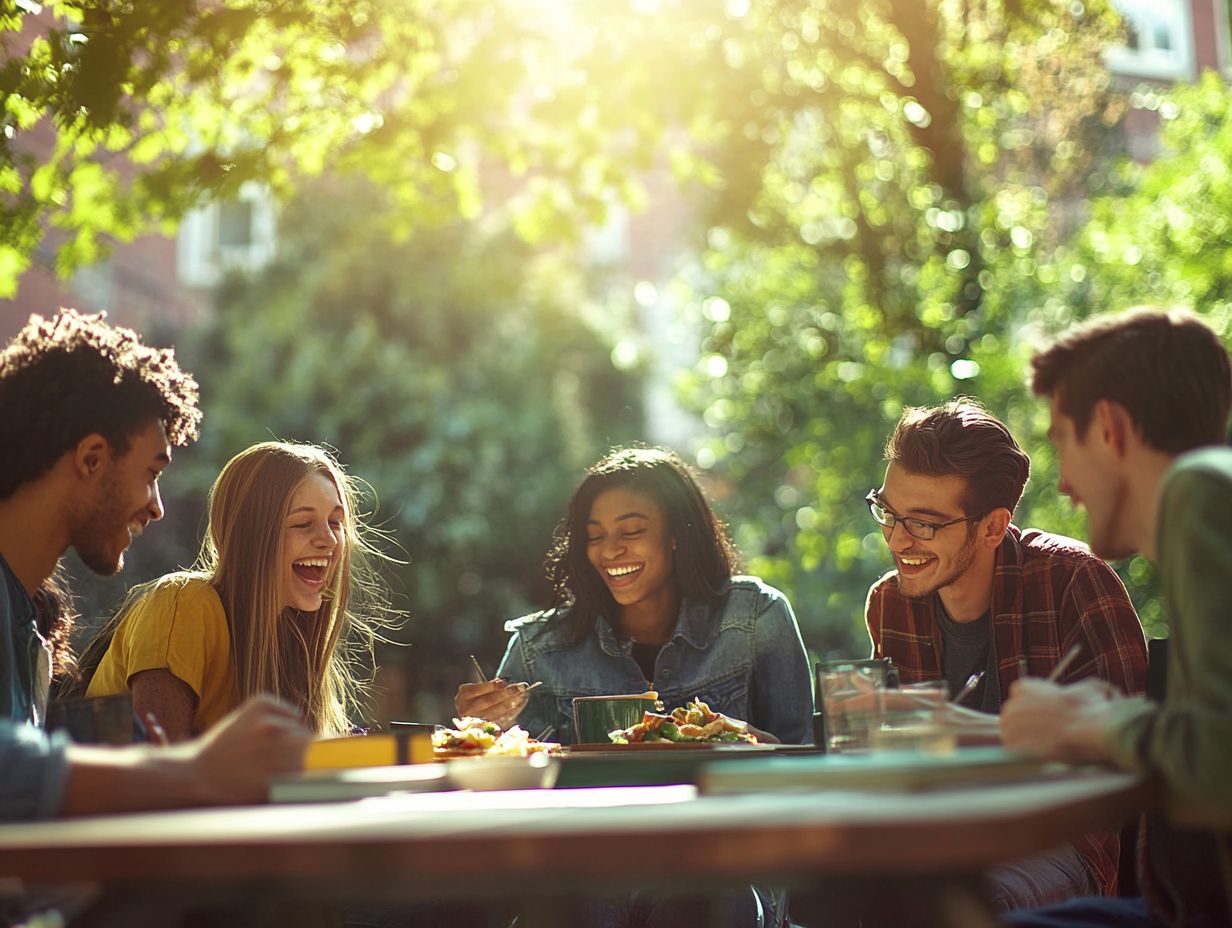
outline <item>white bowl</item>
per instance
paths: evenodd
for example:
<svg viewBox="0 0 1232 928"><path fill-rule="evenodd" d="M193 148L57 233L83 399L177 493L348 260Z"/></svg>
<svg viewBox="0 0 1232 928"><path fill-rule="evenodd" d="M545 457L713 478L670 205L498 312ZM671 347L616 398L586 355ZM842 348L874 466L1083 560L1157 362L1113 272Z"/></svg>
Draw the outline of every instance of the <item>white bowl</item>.
<svg viewBox="0 0 1232 928"><path fill-rule="evenodd" d="M455 788L474 790L508 790L550 788L554 785L559 773L560 761L541 753L523 757L482 757L454 759L447 762L447 776Z"/></svg>

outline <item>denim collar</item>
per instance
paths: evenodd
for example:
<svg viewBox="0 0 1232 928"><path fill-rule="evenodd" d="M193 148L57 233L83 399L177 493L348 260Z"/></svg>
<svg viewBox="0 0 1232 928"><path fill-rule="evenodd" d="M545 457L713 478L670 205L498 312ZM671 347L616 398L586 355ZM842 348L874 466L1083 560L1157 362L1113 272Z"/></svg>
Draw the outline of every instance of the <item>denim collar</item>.
<svg viewBox="0 0 1232 928"><path fill-rule="evenodd" d="M714 621L714 610L708 603L684 599L681 604L675 628L670 640L682 640L698 650L704 650L710 645L717 631ZM605 617L601 617L597 623L597 633L600 646L605 653L613 657L628 656L631 652L633 643L631 639L619 639L611 623Z"/></svg>

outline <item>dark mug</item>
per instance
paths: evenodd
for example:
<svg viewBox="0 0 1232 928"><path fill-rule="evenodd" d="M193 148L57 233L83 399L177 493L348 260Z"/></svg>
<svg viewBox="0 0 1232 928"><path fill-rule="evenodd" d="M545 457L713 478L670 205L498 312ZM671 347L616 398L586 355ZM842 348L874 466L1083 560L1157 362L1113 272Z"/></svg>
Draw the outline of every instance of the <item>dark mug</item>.
<svg viewBox="0 0 1232 928"><path fill-rule="evenodd" d="M412 744L412 739L418 737L420 741L426 742L427 750L431 751L431 736L439 726L434 723L428 723L404 721L389 721L388 726L389 732L394 735L396 744L396 764L403 764L414 763L416 759Z"/></svg>
<svg viewBox="0 0 1232 928"><path fill-rule="evenodd" d="M75 743L128 744L135 740L135 724L131 693L126 691L115 695L58 701L54 701L48 705L46 729L50 732L63 729Z"/></svg>

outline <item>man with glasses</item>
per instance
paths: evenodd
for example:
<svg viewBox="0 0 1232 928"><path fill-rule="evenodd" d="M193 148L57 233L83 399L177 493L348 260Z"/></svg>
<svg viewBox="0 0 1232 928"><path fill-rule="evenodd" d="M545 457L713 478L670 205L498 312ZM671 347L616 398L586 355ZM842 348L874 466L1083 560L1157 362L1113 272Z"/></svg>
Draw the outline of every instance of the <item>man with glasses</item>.
<svg viewBox="0 0 1232 928"><path fill-rule="evenodd" d="M904 684L944 678L954 696L973 678L979 682L961 699L964 707L995 714L1020 675L1047 677L1069 652L1074 652L1060 678L1069 681L1098 676L1122 693L1143 693L1147 674L1146 648L1141 626L1118 575L1078 541L1032 529L1020 530L1010 522L1029 475L1029 460L1005 426L976 401L960 397L936 408L907 408L885 447L885 482L865 498L873 519L880 525L897 568L872 585L865 611L875 658L892 658ZM1116 835L1091 835L1072 847L995 870L991 875L994 902L1005 909L1029 907L1082 894L1116 893L1119 844Z"/></svg>
<svg viewBox="0 0 1232 928"><path fill-rule="evenodd" d="M1226 348L1211 327L1187 311L1142 309L1095 318L1070 330L1032 360L1034 393L1051 401L1050 439L1057 450L1061 492L1087 510L1092 548L1106 558L1124 558L1138 552L1156 564L1170 627L1167 689L1160 704L1111 692L1090 682L1068 687L1037 679L1015 684L1002 717L1006 746L1072 762L1109 763L1153 777L1165 787L1168 816L1148 815L1138 868L1142 899L1082 899L1040 913L1018 913L1010 924L1035 928L1224 926L1232 924L1232 628L1229 624L1232 568L1232 451L1226 446L1232 398L1232 368Z"/></svg>

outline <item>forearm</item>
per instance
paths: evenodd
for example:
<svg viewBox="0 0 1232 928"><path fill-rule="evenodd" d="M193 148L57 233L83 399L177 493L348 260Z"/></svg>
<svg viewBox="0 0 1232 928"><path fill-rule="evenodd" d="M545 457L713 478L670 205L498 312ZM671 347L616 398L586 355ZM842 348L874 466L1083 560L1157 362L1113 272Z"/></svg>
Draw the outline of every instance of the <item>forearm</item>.
<svg viewBox="0 0 1232 928"><path fill-rule="evenodd" d="M1167 786L1170 799L1174 806L1196 806L1205 808L1210 813L1232 818L1232 788L1225 773L1232 765L1232 720L1226 712L1214 711L1198 706L1156 706L1143 700L1141 706L1127 705L1117 717L1111 731L1111 746L1115 760L1119 765L1158 776Z"/></svg>
<svg viewBox="0 0 1232 928"><path fill-rule="evenodd" d="M188 740L193 734L192 727L197 698L195 693L189 685L166 669L158 669L136 673L130 681L134 713L149 728L153 721L157 722L170 742L176 743Z"/></svg>
<svg viewBox="0 0 1232 928"><path fill-rule="evenodd" d="M217 801L202 778L194 773L189 749L180 747L162 748L139 746L109 749L74 745L67 750L68 769L60 812L65 816L128 812L210 804Z"/></svg>

